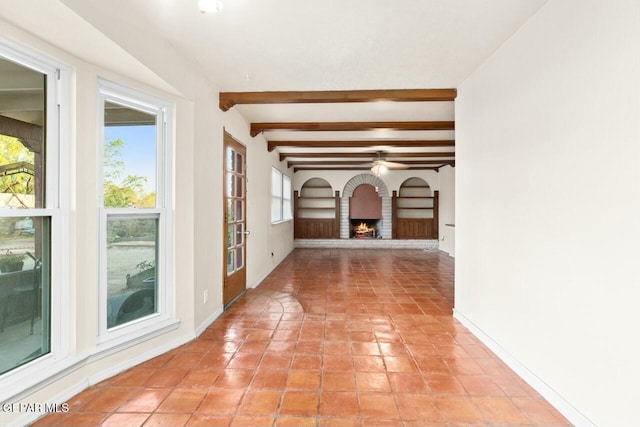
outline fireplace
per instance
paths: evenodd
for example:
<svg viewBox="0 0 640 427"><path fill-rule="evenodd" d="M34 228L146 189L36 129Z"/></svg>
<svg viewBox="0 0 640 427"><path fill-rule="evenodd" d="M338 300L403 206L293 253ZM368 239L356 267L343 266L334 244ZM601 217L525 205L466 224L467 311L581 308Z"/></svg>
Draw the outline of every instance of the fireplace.
<svg viewBox="0 0 640 427"><path fill-rule="evenodd" d="M382 229L381 225L382 211L382 201L374 186L367 184L362 184L354 189L353 194L349 199L349 218L350 222L349 233L349 238L364 238L373 239L382 237Z"/></svg>
<svg viewBox="0 0 640 427"><path fill-rule="evenodd" d="M381 226L381 220L377 219L350 219L350 238L364 238L371 239L380 238Z"/></svg>

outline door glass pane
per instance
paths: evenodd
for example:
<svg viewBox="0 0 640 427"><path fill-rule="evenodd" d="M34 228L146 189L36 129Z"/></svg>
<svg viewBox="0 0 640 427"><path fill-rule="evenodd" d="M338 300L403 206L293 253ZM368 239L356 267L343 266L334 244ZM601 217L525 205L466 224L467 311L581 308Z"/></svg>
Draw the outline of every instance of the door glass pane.
<svg viewBox="0 0 640 427"><path fill-rule="evenodd" d="M243 266L243 261L244 261L243 257L243 253L244 247L240 247L236 249L236 269L241 269Z"/></svg>
<svg viewBox="0 0 640 427"><path fill-rule="evenodd" d="M243 155L240 153L236 153L236 160L235 171L240 174L243 174Z"/></svg>
<svg viewBox="0 0 640 427"><path fill-rule="evenodd" d="M242 197L243 191L243 184L244 178L241 176L236 176L236 196L238 197Z"/></svg>
<svg viewBox="0 0 640 427"><path fill-rule="evenodd" d="M235 204L236 208L236 221L240 221L243 220L243 201L241 200L236 200Z"/></svg>
<svg viewBox="0 0 640 427"><path fill-rule="evenodd" d="M50 217L45 217L0 218L0 374L1 374L50 352L50 258Z"/></svg>
<svg viewBox="0 0 640 427"><path fill-rule="evenodd" d="M111 102L105 102L104 109L104 126L103 169L104 206L108 208L125 208L130 207L143 208L156 206L156 116Z"/></svg>
<svg viewBox="0 0 640 427"><path fill-rule="evenodd" d="M243 224L239 223L241 224L236 224L235 228L236 232L236 245L241 245L243 242L244 235L243 232Z"/></svg>
<svg viewBox="0 0 640 427"><path fill-rule="evenodd" d="M233 273L234 269L234 251L232 250L227 252L227 272L228 274Z"/></svg>
<svg viewBox="0 0 640 427"><path fill-rule="evenodd" d="M156 271L158 247L158 218L129 218L107 217L107 327L110 328L121 325L157 312L157 302L158 276Z"/></svg>
<svg viewBox="0 0 640 427"><path fill-rule="evenodd" d="M234 171L235 167L235 159L234 152L232 148L228 147L226 153L226 167L228 171Z"/></svg>
<svg viewBox="0 0 640 427"><path fill-rule="evenodd" d="M228 198L227 203L227 222L233 222L234 220L234 207L233 200L229 200Z"/></svg>
<svg viewBox="0 0 640 427"><path fill-rule="evenodd" d="M45 84L46 76L40 73L0 58L0 120L0 181L0 208L44 208L45 172Z"/></svg>
<svg viewBox="0 0 640 427"><path fill-rule="evenodd" d="M235 195L235 184L234 175L231 173L227 173L226 181L227 189L227 197L234 197Z"/></svg>
<svg viewBox="0 0 640 427"><path fill-rule="evenodd" d="M234 227L233 225L229 225L227 228L227 248L229 248L233 247L235 242L234 231Z"/></svg>

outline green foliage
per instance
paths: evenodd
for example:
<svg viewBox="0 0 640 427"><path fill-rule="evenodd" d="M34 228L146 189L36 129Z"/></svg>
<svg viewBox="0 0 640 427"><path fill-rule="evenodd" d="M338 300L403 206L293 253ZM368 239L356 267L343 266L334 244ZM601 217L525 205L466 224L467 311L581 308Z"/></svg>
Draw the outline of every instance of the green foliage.
<svg viewBox="0 0 640 427"><path fill-rule="evenodd" d="M0 272L6 273L10 272L21 271L24 265L24 261L25 255L21 254L14 254L8 249L5 255L0 256Z"/></svg>
<svg viewBox="0 0 640 427"><path fill-rule="evenodd" d="M0 257L0 265L11 264L13 264L24 261L25 255L23 254L14 254L11 250L7 250L5 254L1 256Z"/></svg>
<svg viewBox="0 0 640 427"><path fill-rule="evenodd" d="M34 164L34 153L30 151L16 138L0 134L0 165L5 165L20 162L26 162ZM0 193L6 193L25 194L34 195L34 179L30 174L24 173L17 174L0 177Z"/></svg>
<svg viewBox="0 0 640 427"><path fill-rule="evenodd" d="M144 186L147 181L146 177L135 175L125 175L125 164L122 158L122 149L125 143L120 138L112 141L106 141L104 145L103 192L104 190L104 206L108 208L151 207L155 206L155 193L144 194Z"/></svg>

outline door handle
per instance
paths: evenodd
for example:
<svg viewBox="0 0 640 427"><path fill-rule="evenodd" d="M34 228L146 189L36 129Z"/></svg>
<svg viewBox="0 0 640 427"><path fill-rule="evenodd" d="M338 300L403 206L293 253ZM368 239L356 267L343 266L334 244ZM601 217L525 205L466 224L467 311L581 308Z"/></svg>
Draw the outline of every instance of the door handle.
<svg viewBox="0 0 640 427"><path fill-rule="evenodd" d="M251 232L250 231L246 231L242 232L241 231L237 231L237 235L238 234L250 235Z"/></svg>

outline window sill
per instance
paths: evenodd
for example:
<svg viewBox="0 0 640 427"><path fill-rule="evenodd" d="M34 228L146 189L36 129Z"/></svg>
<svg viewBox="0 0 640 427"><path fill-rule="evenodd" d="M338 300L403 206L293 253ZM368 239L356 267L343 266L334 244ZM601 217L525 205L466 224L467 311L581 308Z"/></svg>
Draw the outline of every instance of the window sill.
<svg viewBox="0 0 640 427"><path fill-rule="evenodd" d="M119 331L117 334L107 334L98 337L97 344L97 352L89 358L91 359L104 357L114 353L164 334L178 328L180 324L180 320L166 317L166 318L155 319L152 323L146 324L132 325Z"/></svg>
<svg viewBox="0 0 640 427"><path fill-rule="evenodd" d="M271 225L278 225L290 222L294 221L293 220L293 218L289 219L275 222L272 222Z"/></svg>

